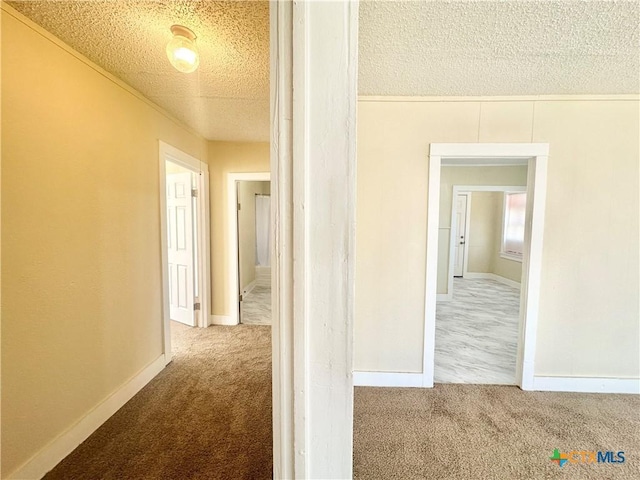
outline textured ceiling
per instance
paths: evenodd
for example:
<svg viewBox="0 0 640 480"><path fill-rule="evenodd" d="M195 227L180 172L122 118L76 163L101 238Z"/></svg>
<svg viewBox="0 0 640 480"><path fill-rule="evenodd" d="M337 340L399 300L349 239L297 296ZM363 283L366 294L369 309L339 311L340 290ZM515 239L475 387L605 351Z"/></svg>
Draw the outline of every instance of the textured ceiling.
<svg viewBox="0 0 640 480"><path fill-rule="evenodd" d="M640 1L400 1L364 1L360 1L359 94L368 95L446 96L640 93ZM163 107L209 140L269 141L269 6L267 1L150 0L21 0L7 2L38 24ZM171 36L170 25L182 24L195 31L201 54L200 68L193 74L180 74L169 64L164 49Z"/></svg>
<svg viewBox="0 0 640 480"><path fill-rule="evenodd" d="M7 3L54 35L161 106L209 140L269 141L269 6L267 1L209 1L177 0L159 1L119 0L43 1L21 0ZM170 65L165 52L166 45L172 37L169 26L180 23L196 32L201 57L199 69L191 74L180 73Z"/></svg>
<svg viewBox="0 0 640 480"><path fill-rule="evenodd" d="M419 1L392 2L386 1L364 1L360 3L359 90L360 95L432 95L436 96L570 94L615 94L640 92L640 2L602 1Z"/></svg>

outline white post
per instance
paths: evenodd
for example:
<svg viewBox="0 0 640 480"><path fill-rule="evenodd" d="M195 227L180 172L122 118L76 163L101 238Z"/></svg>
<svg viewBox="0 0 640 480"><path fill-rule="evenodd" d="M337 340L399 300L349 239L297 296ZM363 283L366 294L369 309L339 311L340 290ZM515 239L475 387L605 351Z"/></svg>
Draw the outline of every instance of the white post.
<svg viewBox="0 0 640 480"><path fill-rule="evenodd" d="M273 279L274 409L274 478L351 478L352 472L353 387L352 374L352 346L355 226L355 163L357 88L357 45L358 3L346 1L326 2L273 2L271 6L272 76L272 209L275 218Z"/></svg>

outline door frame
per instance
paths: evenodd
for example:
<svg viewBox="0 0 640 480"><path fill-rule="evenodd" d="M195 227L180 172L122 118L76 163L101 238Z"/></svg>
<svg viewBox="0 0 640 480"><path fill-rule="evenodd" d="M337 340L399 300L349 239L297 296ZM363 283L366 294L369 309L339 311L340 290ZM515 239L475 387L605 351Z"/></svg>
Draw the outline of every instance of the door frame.
<svg viewBox="0 0 640 480"><path fill-rule="evenodd" d="M452 200L458 196L456 195L467 194L467 206L465 230L465 239L463 269L463 279L468 273L468 250L469 230L471 214L471 201L473 192L500 192L504 193L515 192L526 192L526 186L495 186L473 185L453 185L452 196ZM457 205L452 201L451 224L449 243L449 254L447 286L447 294L437 294L437 301L451 301L453 294L453 273L455 249L454 243L456 234L454 226L454 221L457 211Z"/></svg>
<svg viewBox="0 0 640 480"><path fill-rule="evenodd" d="M160 226L161 248L162 282L162 313L165 362L169 363L172 357L171 346L169 294L168 256L166 184L166 161L170 161L187 169L197 174L197 187L198 191L197 202L197 254L194 263L198 263L198 287L200 306L199 314L196 313L196 326L203 328L209 327L210 309L210 229L209 179L209 170L207 164L164 142L159 140L159 175L160 197Z"/></svg>
<svg viewBox="0 0 640 480"><path fill-rule="evenodd" d="M240 309L239 300L240 291L239 282L239 260L237 207L238 203L237 184L240 181L271 181L271 172L245 172L241 173L227 173L227 226L228 250L229 254L227 268L227 285L229 285L228 298L230 313L227 325L238 325L240 322L239 307ZM272 226L273 229L273 222L270 222Z"/></svg>
<svg viewBox="0 0 640 480"><path fill-rule="evenodd" d="M523 257L521 293L520 324L516 373L516 382L524 390L533 390L534 370L541 276L542 255L549 143L448 143L430 144L428 172L427 247L426 254L423 377L423 387L432 387L434 375L438 242L440 187L440 175L441 165L450 161L458 165L485 165L489 162L493 165L512 165L515 161L526 160L528 166L527 185L526 189L527 197L524 252Z"/></svg>
<svg viewBox="0 0 640 480"><path fill-rule="evenodd" d="M450 236L449 243L450 247L449 256L449 268L448 272L452 280L454 274L452 274L455 264L455 247L454 249L457 233L457 223L455 223L457 211L457 197L463 194L466 198L465 225L465 230L464 234L465 242L463 249L463 269L462 276L463 278L467 271L468 251L468 241L470 217L471 205L471 200L472 196L470 191L457 190L455 185L452 195L452 211L450 227ZM453 290L448 286L447 295ZM441 295L438 295L437 300L442 300Z"/></svg>

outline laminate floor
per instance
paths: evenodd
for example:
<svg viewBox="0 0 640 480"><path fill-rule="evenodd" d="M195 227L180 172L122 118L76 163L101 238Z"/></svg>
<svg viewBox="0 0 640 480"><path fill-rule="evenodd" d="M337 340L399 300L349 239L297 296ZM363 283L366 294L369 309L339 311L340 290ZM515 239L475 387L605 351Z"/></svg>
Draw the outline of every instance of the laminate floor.
<svg viewBox="0 0 640 480"><path fill-rule="evenodd" d="M491 279L472 279L454 278L453 300L438 302L436 308L435 366L434 375L434 382L441 383L504 384L511 385L515 384L520 290Z"/></svg>
<svg viewBox="0 0 640 480"><path fill-rule="evenodd" d="M271 289L270 285L256 285L249 293L245 295L241 304L241 323L249 325L271 325Z"/></svg>

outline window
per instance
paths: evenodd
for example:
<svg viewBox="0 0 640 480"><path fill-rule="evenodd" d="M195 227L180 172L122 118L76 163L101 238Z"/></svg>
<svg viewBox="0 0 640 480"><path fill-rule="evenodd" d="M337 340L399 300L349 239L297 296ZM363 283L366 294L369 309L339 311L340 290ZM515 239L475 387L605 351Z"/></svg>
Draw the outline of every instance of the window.
<svg viewBox="0 0 640 480"><path fill-rule="evenodd" d="M526 209L526 193L505 193L504 202L503 232L501 250L501 256L515 260L522 261L524 242L525 219Z"/></svg>

